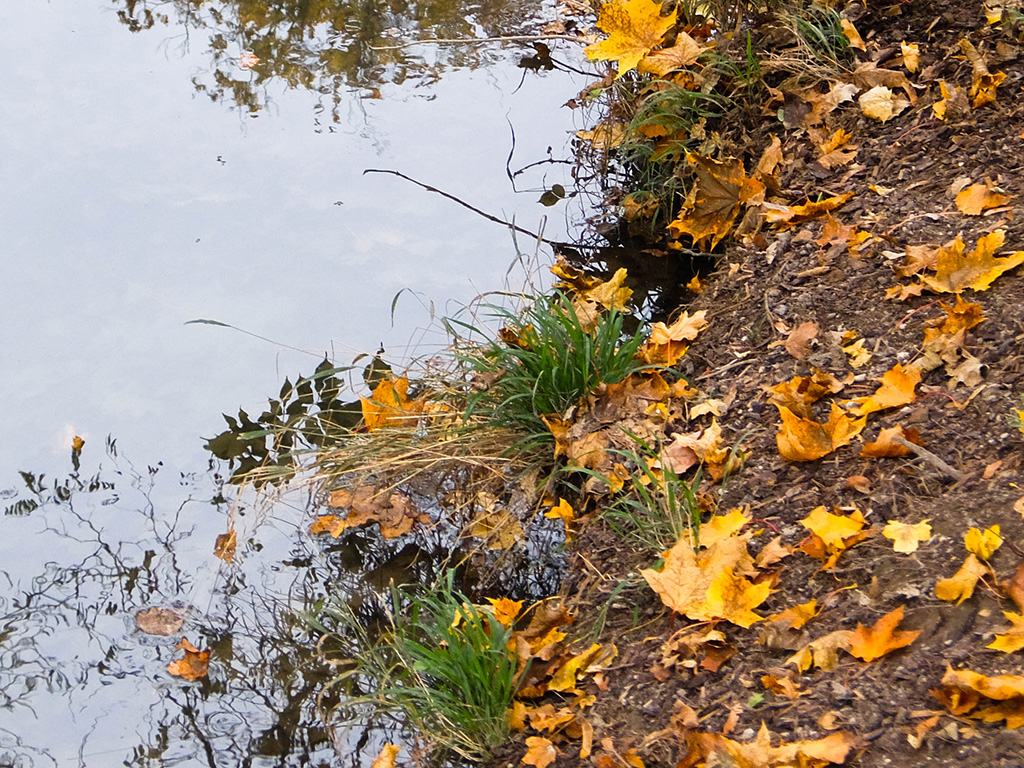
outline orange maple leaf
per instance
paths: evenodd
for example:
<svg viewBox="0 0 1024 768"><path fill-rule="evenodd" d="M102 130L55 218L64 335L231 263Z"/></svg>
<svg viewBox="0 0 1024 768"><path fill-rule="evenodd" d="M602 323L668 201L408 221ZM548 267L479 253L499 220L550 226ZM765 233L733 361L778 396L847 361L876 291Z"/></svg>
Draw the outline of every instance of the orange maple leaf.
<svg viewBox="0 0 1024 768"><path fill-rule="evenodd" d="M997 192L993 189L994 185L990 180L986 183L979 183L973 184L960 191L955 198L955 204L960 211L967 215L981 215L984 211L1002 206L1009 202L1011 196Z"/></svg>
<svg viewBox="0 0 1024 768"><path fill-rule="evenodd" d="M706 310L700 310L691 315L686 311L670 326L658 321L652 326L650 335L639 350L639 355L645 362L655 365L673 366L685 353L688 347L687 341L693 341L702 330L707 327Z"/></svg>
<svg viewBox="0 0 1024 768"><path fill-rule="evenodd" d="M990 722L1005 720L1008 728L1014 729L1024 725L1024 676L1014 675L998 675L989 677L970 670L955 670L948 666L941 682L942 688L934 689L930 692L955 715L964 715ZM982 702L981 696L999 703L971 713L979 703L988 704L992 702Z"/></svg>
<svg viewBox="0 0 1024 768"><path fill-rule="evenodd" d="M196 680L206 676L208 672L210 654L209 650L201 651L183 637L175 648L185 651L185 658L170 663L167 667L169 674L191 680Z"/></svg>
<svg viewBox="0 0 1024 768"><path fill-rule="evenodd" d="M919 433L913 429L904 431L903 426L897 425L890 428L882 428L876 441L864 443L860 455L864 457L902 457L910 454L911 450L899 443L895 442L894 438L898 437L910 442L920 445L921 441Z"/></svg>
<svg viewBox="0 0 1024 768"><path fill-rule="evenodd" d="M866 425L866 416L856 420L849 417L833 402L829 421L821 423L798 416L785 406L777 406L783 423L777 436L777 444L780 455L788 461L810 461L818 459L849 443Z"/></svg>
<svg viewBox="0 0 1024 768"><path fill-rule="evenodd" d="M405 376L397 379L384 379L377 385L370 399L360 397L363 418L367 430L372 432L387 427L414 427L418 422L420 413L423 409L423 403L408 400L407 394L409 383Z"/></svg>
<svg viewBox="0 0 1024 768"><path fill-rule="evenodd" d="M862 416L881 410L906 404L912 402L916 396L914 391L917 385L921 380L921 373L920 369L912 365L905 368L898 362L893 368L888 371L879 379L881 386L871 396L852 399L847 402L858 404L849 410L855 415Z"/></svg>
<svg viewBox="0 0 1024 768"><path fill-rule="evenodd" d="M797 376L790 380L771 387L768 391L769 400L778 407L785 407L801 418L812 418L812 405L827 394L836 394L844 388L844 384L827 372L816 371L810 376Z"/></svg>
<svg viewBox="0 0 1024 768"><path fill-rule="evenodd" d="M651 0L624 0L620 2L609 2L602 5L597 24L598 28L610 35L603 41L587 46L584 51L590 60L612 60L618 62L617 79L636 67L639 62L660 44L666 32L676 23L676 10L665 16L661 16L662 4Z"/></svg>
<svg viewBox="0 0 1024 768"><path fill-rule="evenodd" d="M735 219L742 205L763 197L765 185L756 179L746 177L742 160L735 158L717 160L687 152L687 160L693 168L697 178L686 199L679 215L667 228L674 239L688 234L696 245L709 241L712 250L731 230Z"/></svg>
<svg viewBox="0 0 1024 768"><path fill-rule="evenodd" d="M940 249L936 263L936 273L934 277L921 276L922 283L935 293L958 293L969 288L975 291L986 291L993 281L1005 272L1024 262L1024 251L1018 251L1006 257L995 257L995 252L1002 247L1005 239L1004 230L997 230L978 239L975 249L969 254L964 256L965 244L960 235Z"/></svg>
<svg viewBox="0 0 1024 768"><path fill-rule="evenodd" d="M859 623L851 636L848 652L866 662L870 662L895 650L911 644L920 634L921 630L907 631L896 631L896 627L902 621L905 609L901 606L882 617L870 629Z"/></svg>

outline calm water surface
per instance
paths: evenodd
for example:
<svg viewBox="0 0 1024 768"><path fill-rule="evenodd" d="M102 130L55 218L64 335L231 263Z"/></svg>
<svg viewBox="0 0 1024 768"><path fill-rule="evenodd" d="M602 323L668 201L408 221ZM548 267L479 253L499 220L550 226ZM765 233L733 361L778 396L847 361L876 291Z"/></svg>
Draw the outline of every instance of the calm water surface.
<svg viewBox="0 0 1024 768"><path fill-rule="evenodd" d="M0 113L0 348L6 409L0 434L0 766L338 765L313 705L323 672L303 658L306 637L292 616L339 581L359 579L351 551L323 551L305 536L310 500L300 491L275 501L220 496L219 468L208 469L202 439L224 428L219 413L242 406L258 410L286 375L309 374L326 352L340 366L382 344L399 359L406 346L444 343L429 327L431 302L441 314L502 285L516 251L508 231L391 175L362 175L365 169L390 167L549 237L568 237L579 211L563 204L549 210L536 203L545 187L569 183L568 165L542 161L514 179L512 171L549 158L562 159L573 127L573 115L561 106L585 81L565 72L526 72L515 65L532 50L464 47L374 53L369 47L422 37L463 37L513 33L541 12L540 6L50 1L0 7L0 67L5 71L4 106ZM170 639L141 634L135 627L135 612L154 605L175 606L187 615L183 633L190 641L212 650L211 672L197 684L167 674L168 661L181 656ZM240 543L233 566L211 557L212 543L234 510ZM368 764L379 745L373 736L344 764ZM238 55L251 50L261 60L252 70L238 66ZM185 323L210 318L248 332ZM72 436L86 438L81 457L70 457ZM403 288L392 325L392 299Z"/></svg>

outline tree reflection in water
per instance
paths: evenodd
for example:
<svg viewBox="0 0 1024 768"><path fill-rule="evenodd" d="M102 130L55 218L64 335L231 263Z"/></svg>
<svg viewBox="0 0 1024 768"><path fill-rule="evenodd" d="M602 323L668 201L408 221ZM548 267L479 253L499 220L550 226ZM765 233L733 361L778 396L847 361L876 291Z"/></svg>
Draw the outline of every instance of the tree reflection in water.
<svg viewBox="0 0 1024 768"><path fill-rule="evenodd" d="M317 697L330 671L319 662L311 636L296 615L332 590L346 591L358 582L356 574L337 569L343 559L355 564L360 558L316 550L308 539L307 499L281 498L237 505L239 542L235 564L227 565L212 556L213 543L229 514L215 472L173 476L160 466L137 470L110 443L102 465L57 479L23 473L24 489L0 491L2 538L20 543L16 556L0 547L0 765L94 765L167 766L330 765L336 754L319 714ZM211 652L210 676L190 684L166 672L182 633L167 638L143 634L135 625L135 613L151 606L175 607L187 613L183 636Z"/></svg>
<svg viewBox="0 0 1024 768"><path fill-rule="evenodd" d="M504 54L496 45L425 45L398 47L398 43L424 39L458 39L503 36L534 32L541 26L541 2L517 0L433 0L419 3L408 0L122 0L113 0L119 18L133 33L161 26L180 25L187 46L190 32L203 32L207 41L211 69L192 78L196 89L216 101L226 100L255 115L270 102L267 86L276 79L290 88L312 90L320 94L319 110L328 111L333 122L339 122L339 110L348 92L363 98L380 98L380 86L389 83L431 84L452 68L477 68ZM242 68L239 57L248 50L259 59L251 69Z"/></svg>

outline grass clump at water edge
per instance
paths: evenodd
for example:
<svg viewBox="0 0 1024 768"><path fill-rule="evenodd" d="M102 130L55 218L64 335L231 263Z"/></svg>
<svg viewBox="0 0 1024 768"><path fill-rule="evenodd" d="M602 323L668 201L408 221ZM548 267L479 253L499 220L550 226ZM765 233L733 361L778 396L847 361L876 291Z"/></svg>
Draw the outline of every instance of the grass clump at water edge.
<svg viewBox="0 0 1024 768"><path fill-rule="evenodd" d="M307 619L330 638L341 641L349 657L338 663L345 668L334 683L342 686L347 700L344 706L356 715L369 708L371 715L392 715L440 754L451 752L470 761L483 761L508 737L509 725L506 716L518 683L516 659L507 647L512 629L501 624L489 610L473 605L454 585L451 570L432 589L424 586L393 588L378 637L373 635L345 600L333 596L318 617Z"/></svg>

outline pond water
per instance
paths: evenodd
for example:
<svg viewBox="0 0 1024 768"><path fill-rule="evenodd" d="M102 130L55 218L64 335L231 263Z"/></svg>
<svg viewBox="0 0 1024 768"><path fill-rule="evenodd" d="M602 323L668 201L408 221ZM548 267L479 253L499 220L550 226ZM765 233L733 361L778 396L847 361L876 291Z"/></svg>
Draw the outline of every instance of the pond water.
<svg viewBox="0 0 1024 768"><path fill-rule="evenodd" d="M518 250L507 229L392 174L362 174L368 168L393 169L552 239L571 239L584 212L574 200L546 209L537 199L555 183L571 188L568 142L575 115L560 106L586 82L569 71L529 71L516 65L533 48L453 45L374 51L406 40L513 34L554 13L538 4L449 2L433 4L103 0L51 0L46 3L6 3L0 11L5 88L0 163L0 324L5 412L0 454L0 766L335 765L335 752L317 717L315 699L324 675L303 653L308 637L293 616L338 582L360 578L350 551L322 550L307 538L309 500L301 490L277 499L233 498L201 445L224 427L219 413L261 408L287 375L310 374L325 354L338 366L383 344L392 359L445 344L430 315L451 313L481 293L502 288ZM138 609L173 606L185 614L184 636L212 650L210 677L192 684L166 674L178 640L141 633L134 623ZM240 556L230 566L211 556L212 544L231 515L237 523ZM373 736L348 762L370 765ZM517 247L532 260L538 247L520 234ZM575 59L578 51L553 45L556 58ZM248 51L260 60L246 69L238 58ZM75 436L85 438L84 449L71 454Z"/></svg>

